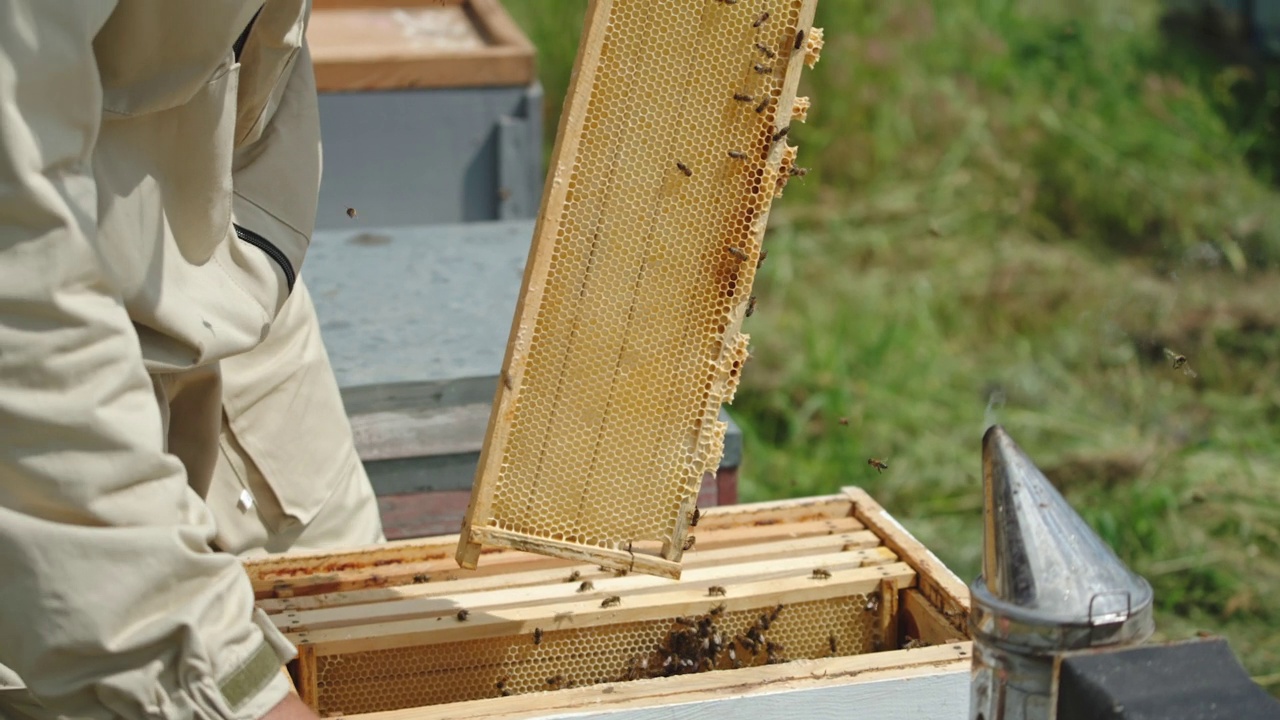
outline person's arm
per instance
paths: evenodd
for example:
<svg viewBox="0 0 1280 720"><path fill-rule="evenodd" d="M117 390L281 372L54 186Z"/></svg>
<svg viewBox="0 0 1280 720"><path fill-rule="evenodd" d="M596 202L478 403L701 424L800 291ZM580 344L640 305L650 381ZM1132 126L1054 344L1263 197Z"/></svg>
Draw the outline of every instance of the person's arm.
<svg viewBox="0 0 1280 720"><path fill-rule="evenodd" d="M82 718L213 718L308 717L278 669L292 650L253 607L251 588L236 558L209 550L213 529L207 509L188 487L181 464L163 449L160 410L142 361L138 339L111 278L104 271L95 238L97 199L91 164L101 113L102 92L91 43L114 6L106 0L0 0L0 662L18 673L48 711Z"/></svg>

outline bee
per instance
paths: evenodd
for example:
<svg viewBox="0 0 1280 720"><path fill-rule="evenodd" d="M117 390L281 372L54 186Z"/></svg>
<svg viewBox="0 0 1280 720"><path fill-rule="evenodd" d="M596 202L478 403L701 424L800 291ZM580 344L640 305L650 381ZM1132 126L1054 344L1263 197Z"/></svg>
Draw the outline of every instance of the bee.
<svg viewBox="0 0 1280 720"><path fill-rule="evenodd" d="M828 638L828 643L831 655L837 654L837 640L835 634L831 633Z"/></svg>
<svg viewBox="0 0 1280 720"><path fill-rule="evenodd" d="M357 210L353 207L349 207L346 209L346 213L349 218L353 219L357 217Z"/></svg>
<svg viewBox="0 0 1280 720"><path fill-rule="evenodd" d="M676 161L676 165L679 170L687 177L692 177L692 170L686 165L680 161Z"/></svg>
<svg viewBox="0 0 1280 720"><path fill-rule="evenodd" d="M1168 348L1164 348L1164 353L1171 362L1173 368L1182 370L1183 374L1189 377L1193 378L1197 377L1197 373L1189 366L1187 356L1176 353Z"/></svg>
<svg viewBox="0 0 1280 720"><path fill-rule="evenodd" d="M757 624L762 630L767 631L769 630L772 624L772 620L768 614L762 614L758 620Z"/></svg>
<svg viewBox="0 0 1280 720"><path fill-rule="evenodd" d="M700 517L700 508L695 507L690 517L689 526L692 527L696 527L699 521Z"/></svg>
<svg viewBox="0 0 1280 720"><path fill-rule="evenodd" d="M767 75L773 73L773 67L764 65L759 63L753 64L753 69L757 74Z"/></svg>
<svg viewBox="0 0 1280 720"><path fill-rule="evenodd" d="M799 177L803 177L807 175L810 169L804 167L792 166L788 172L790 176Z"/></svg>
<svg viewBox="0 0 1280 720"><path fill-rule="evenodd" d="M414 584L418 584L425 583L429 582L429 577L426 573L421 573L413 576L412 581Z"/></svg>
<svg viewBox="0 0 1280 720"><path fill-rule="evenodd" d="M921 639L913 638L908 638L907 642L903 645L903 649L907 650L925 647L929 647L930 643Z"/></svg>
<svg viewBox="0 0 1280 720"><path fill-rule="evenodd" d="M819 579L823 580L830 579L832 575L830 571L824 568L816 568L812 570L811 579Z"/></svg>
<svg viewBox="0 0 1280 720"><path fill-rule="evenodd" d="M578 581L581 577L580 571L574 569L565 581L570 583Z"/></svg>
<svg viewBox="0 0 1280 720"><path fill-rule="evenodd" d="M768 250L762 250L758 259L756 268L759 269L763 264L768 254Z"/></svg>
<svg viewBox="0 0 1280 720"><path fill-rule="evenodd" d="M888 465L885 461L875 458L869 458L867 462L868 465L877 469L878 474L884 470L888 469Z"/></svg>
<svg viewBox="0 0 1280 720"><path fill-rule="evenodd" d="M763 113L768 106L770 98L767 94L756 107L754 111L758 114Z"/></svg>
<svg viewBox="0 0 1280 720"><path fill-rule="evenodd" d="M562 675L556 675L552 677L546 679L546 684L554 689L557 689L563 685L564 679Z"/></svg>
<svg viewBox="0 0 1280 720"><path fill-rule="evenodd" d="M730 246L726 248L728 252L740 261L746 261L748 257L747 253L738 247Z"/></svg>
<svg viewBox="0 0 1280 720"><path fill-rule="evenodd" d="M879 609L880 603L880 596L872 594L874 595L869 595L864 607L865 611L871 613L875 612Z"/></svg>
<svg viewBox="0 0 1280 720"><path fill-rule="evenodd" d="M623 577L628 574L628 570L624 569L618 569L613 571L614 577Z"/></svg>
<svg viewBox="0 0 1280 720"><path fill-rule="evenodd" d="M750 95L740 93L736 93L732 96L735 101L747 103L754 102L754 98Z"/></svg>
<svg viewBox="0 0 1280 720"><path fill-rule="evenodd" d="M774 664L786 662L785 658L782 656L783 646L772 642L766 642L767 664Z"/></svg>
<svg viewBox="0 0 1280 720"><path fill-rule="evenodd" d="M683 550L686 551L691 550L694 546L696 542L696 537L690 534L686 539L683 545Z"/></svg>
<svg viewBox="0 0 1280 720"><path fill-rule="evenodd" d="M725 607L724 603L720 603L712 608L708 611L708 616L711 618L717 618L725 612Z"/></svg>
<svg viewBox="0 0 1280 720"><path fill-rule="evenodd" d="M621 597L616 595L605 598L601 604L601 608L607 608L619 606L621 603Z"/></svg>
<svg viewBox="0 0 1280 720"><path fill-rule="evenodd" d="M495 684L495 688L501 692L503 692L509 679L509 675L501 676Z"/></svg>
<svg viewBox="0 0 1280 720"><path fill-rule="evenodd" d="M726 595L726 589L722 586L710 586L708 589L708 596L721 596L721 597Z"/></svg>
<svg viewBox="0 0 1280 720"><path fill-rule="evenodd" d="M584 580L579 586L575 592L581 593L589 591L594 590L594 586L591 580Z"/></svg>
<svg viewBox="0 0 1280 720"><path fill-rule="evenodd" d="M770 12L764 12L753 24L753 28L758 28L762 25L768 20L770 16Z"/></svg>
<svg viewBox="0 0 1280 720"><path fill-rule="evenodd" d="M691 618L682 616L672 619L677 624L686 627L695 627L695 622Z"/></svg>
<svg viewBox="0 0 1280 720"><path fill-rule="evenodd" d="M787 136L789 132L789 126L779 129L773 136L771 141L775 143L781 140Z"/></svg>
<svg viewBox="0 0 1280 720"><path fill-rule="evenodd" d="M466 609L460 609L456 615L458 621L463 622L467 620L469 616L469 611Z"/></svg>
<svg viewBox="0 0 1280 720"><path fill-rule="evenodd" d="M838 423L842 426L848 426L850 421L848 417L843 416L838 419Z"/></svg>
<svg viewBox="0 0 1280 720"><path fill-rule="evenodd" d="M785 607L781 602L769 613L769 618L771 622L776 621L776 620L784 608Z"/></svg>
<svg viewBox="0 0 1280 720"><path fill-rule="evenodd" d="M729 150L728 155L730 158L742 160L742 159L746 159L747 156L745 152L734 150Z"/></svg>
<svg viewBox="0 0 1280 720"><path fill-rule="evenodd" d="M755 310L757 298L756 296L752 295L749 300L747 308L745 312L745 317L751 317Z"/></svg>
<svg viewBox="0 0 1280 720"><path fill-rule="evenodd" d="M794 45L794 50L800 50L804 42L805 34L804 30L802 29L797 31L797 33Z"/></svg>
<svg viewBox="0 0 1280 720"><path fill-rule="evenodd" d="M762 44L757 42L754 47L768 58L771 59L775 58L776 54L772 50L766 46Z"/></svg>
<svg viewBox="0 0 1280 720"><path fill-rule="evenodd" d="M540 628L535 628L533 635L533 642L535 646L540 645L543 637L543 630Z"/></svg>

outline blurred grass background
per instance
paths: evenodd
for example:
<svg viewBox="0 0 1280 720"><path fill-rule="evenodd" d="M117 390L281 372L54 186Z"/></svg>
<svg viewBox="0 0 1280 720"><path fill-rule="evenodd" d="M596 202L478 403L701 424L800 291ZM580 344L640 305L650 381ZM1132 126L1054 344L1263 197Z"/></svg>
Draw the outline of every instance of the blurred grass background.
<svg viewBox="0 0 1280 720"><path fill-rule="evenodd" d="M989 422L1001 422L1125 561L1153 582L1160 638L1180 638L1202 630L1226 635L1256 680L1280 695L1280 191L1280 74L1243 51L1221 18L1157 0L978 0L962 3L939 0L821 0L816 24L827 31L822 61L804 76L801 92L814 100L808 123L791 130L809 176L793 180L774 208L766 241L769 257L755 286L760 306L748 324L754 356L732 410L747 436L741 491L745 501L830 493L847 484L864 486L967 581L978 573L980 548L980 436ZM547 93L549 151L581 31L585 0L504 0L539 49L539 73ZM1189 356L1194 378L1170 367L1164 347ZM883 474L866 465L870 456L889 462Z"/></svg>

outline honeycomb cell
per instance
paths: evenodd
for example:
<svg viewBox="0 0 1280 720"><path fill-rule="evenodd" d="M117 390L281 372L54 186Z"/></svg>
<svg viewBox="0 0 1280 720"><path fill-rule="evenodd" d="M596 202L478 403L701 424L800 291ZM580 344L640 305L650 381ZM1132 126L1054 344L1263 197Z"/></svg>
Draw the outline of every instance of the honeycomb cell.
<svg viewBox="0 0 1280 720"><path fill-rule="evenodd" d="M507 373L519 379L499 403L500 414L488 438L471 524L592 547L617 549L642 540L663 542L667 559L679 560L685 509L694 501L703 475L716 469L724 446L718 407L734 398L748 338L740 330L754 278L770 204L795 156L782 139L789 124L802 57L815 48L795 41L817 0L760 0L749 3L617 0L598 6L589 30L598 42L584 42L577 79L561 131L522 312Z"/></svg>

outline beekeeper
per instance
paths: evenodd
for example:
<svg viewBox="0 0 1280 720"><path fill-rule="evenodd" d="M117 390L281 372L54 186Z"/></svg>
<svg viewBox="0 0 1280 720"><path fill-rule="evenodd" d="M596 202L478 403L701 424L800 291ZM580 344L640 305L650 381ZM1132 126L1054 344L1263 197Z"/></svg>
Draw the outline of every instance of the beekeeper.
<svg viewBox="0 0 1280 720"><path fill-rule="evenodd" d="M236 554L376 542L382 537L372 491L359 462L300 268L314 221L321 168L314 78L304 39L308 0L0 0L0 718L312 718L280 670L294 650L253 606L253 594Z"/></svg>

